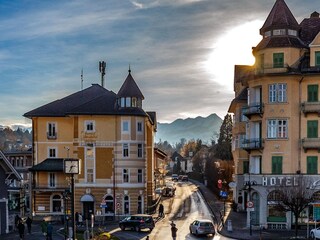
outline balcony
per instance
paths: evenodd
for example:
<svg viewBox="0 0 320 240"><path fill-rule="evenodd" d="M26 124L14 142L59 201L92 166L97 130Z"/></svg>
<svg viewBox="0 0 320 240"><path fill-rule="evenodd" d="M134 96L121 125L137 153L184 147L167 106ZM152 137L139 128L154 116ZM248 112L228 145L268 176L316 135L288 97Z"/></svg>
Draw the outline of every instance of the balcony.
<svg viewBox="0 0 320 240"><path fill-rule="evenodd" d="M250 103L250 105L242 108L242 114L249 118L251 117L249 116L256 115L260 115L262 118L264 107L263 103Z"/></svg>
<svg viewBox="0 0 320 240"><path fill-rule="evenodd" d="M258 67L255 69L255 73L256 75L271 74L287 73L291 71L291 69L288 64L284 64L277 67L274 67L273 64L265 64L264 66Z"/></svg>
<svg viewBox="0 0 320 240"><path fill-rule="evenodd" d="M64 191L64 190L69 188L71 187L65 184L56 184L55 187L49 187L49 185L47 184L38 184L34 186L33 185L33 189L34 191L49 192Z"/></svg>
<svg viewBox="0 0 320 240"><path fill-rule="evenodd" d="M251 138L249 139L244 139L243 141L242 148L247 151L250 152L252 150L262 150L263 148L263 139L261 138Z"/></svg>
<svg viewBox="0 0 320 240"><path fill-rule="evenodd" d="M318 113L320 116L320 102L303 102L301 105L301 111L306 115L308 113Z"/></svg>
<svg viewBox="0 0 320 240"><path fill-rule="evenodd" d="M58 139L57 138L57 132L47 132L47 139L54 140Z"/></svg>
<svg viewBox="0 0 320 240"><path fill-rule="evenodd" d="M320 138L303 138L302 141L302 146L305 152L309 149L318 149L319 152L320 150Z"/></svg>

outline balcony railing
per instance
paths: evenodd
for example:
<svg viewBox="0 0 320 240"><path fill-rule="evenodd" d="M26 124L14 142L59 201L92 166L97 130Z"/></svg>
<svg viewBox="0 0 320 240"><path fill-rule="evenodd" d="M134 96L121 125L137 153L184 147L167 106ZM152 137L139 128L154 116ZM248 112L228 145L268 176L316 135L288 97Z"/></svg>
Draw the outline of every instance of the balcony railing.
<svg viewBox="0 0 320 240"><path fill-rule="evenodd" d="M303 138L302 141L302 146L305 151L309 149L316 149L320 150L320 138Z"/></svg>
<svg viewBox="0 0 320 240"><path fill-rule="evenodd" d="M242 108L242 112L244 116L250 117L251 115L255 115L257 114L262 115L263 113L264 107L263 103L250 103L250 105Z"/></svg>
<svg viewBox="0 0 320 240"><path fill-rule="evenodd" d="M243 141L243 145L242 145L244 150L250 151L253 150L258 150L263 149L263 139L261 138L252 138L248 139L244 139Z"/></svg>
<svg viewBox="0 0 320 240"><path fill-rule="evenodd" d="M320 115L320 102L303 102L301 105L301 109L304 114L309 113L319 113Z"/></svg>
<svg viewBox="0 0 320 240"><path fill-rule="evenodd" d="M33 190L48 191L48 192L55 191L59 191L64 190L69 188L71 187L65 184L57 184L53 187L52 187L47 184L38 184L34 186L33 185Z"/></svg>
<svg viewBox="0 0 320 240"><path fill-rule="evenodd" d="M276 67L272 64L265 64L265 65L260 67L256 67L255 72L256 75L266 74L273 73L285 73L290 72L290 68L288 64L283 64L282 66L280 65Z"/></svg>
<svg viewBox="0 0 320 240"><path fill-rule="evenodd" d="M47 139L49 139L53 140L57 139L57 132L51 133L53 132L48 133L50 132L47 132Z"/></svg>

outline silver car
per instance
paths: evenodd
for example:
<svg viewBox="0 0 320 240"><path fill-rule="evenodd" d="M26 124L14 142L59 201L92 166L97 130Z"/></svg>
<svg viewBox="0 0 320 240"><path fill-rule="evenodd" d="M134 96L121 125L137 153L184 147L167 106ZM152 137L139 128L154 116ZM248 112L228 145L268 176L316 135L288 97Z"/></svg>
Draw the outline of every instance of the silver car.
<svg viewBox="0 0 320 240"><path fill-rule="evenodd" d="M212 221L210 220L202 219L200 220L196 220L191 223L189 227L190 233L190 234L194 234L198 236L199 235L205 235L210 234L214 235L215 233L215 229Z"/></svg>

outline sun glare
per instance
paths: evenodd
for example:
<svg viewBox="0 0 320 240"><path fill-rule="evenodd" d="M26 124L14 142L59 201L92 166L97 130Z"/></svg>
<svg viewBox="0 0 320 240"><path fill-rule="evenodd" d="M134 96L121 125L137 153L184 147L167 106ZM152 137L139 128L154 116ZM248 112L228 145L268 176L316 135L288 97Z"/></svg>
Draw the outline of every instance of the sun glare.
<svg viewBox="0 0 320 240"><path fill-rule="evenodd" d="M263 22L258 20L249 22L231 29L224 34L218 41L213 44L211 53L209 53L207 61L205 61L204 66L207 72L211 75L213 80L225 86L229 89L233 90L233 83L234 65L253 65L255 60L252 54L252 47L257 45L261 39L258 29L263 25Z"/></svg>

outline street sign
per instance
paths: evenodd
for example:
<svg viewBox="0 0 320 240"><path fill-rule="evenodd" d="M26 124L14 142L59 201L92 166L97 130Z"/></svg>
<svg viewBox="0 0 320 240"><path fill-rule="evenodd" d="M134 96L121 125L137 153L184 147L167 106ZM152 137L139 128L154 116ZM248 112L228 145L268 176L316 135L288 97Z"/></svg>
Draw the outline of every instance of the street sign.
<svg viewBox="0 0 320 240"><path fill-rule="evenodd" d="M226 198L228 194L227 193L226 191L220 191L220 196L224 198Z"/></svg>
<svg viewBox="0 0 320 240"><path fill-rule="evenodd" d="M237 184L234 182L230 182L229 185L230 188L235 188Z"/></svg>
<svg viewBox="0 0 320 240"><path fill-rule="evenodd" d="M252 201L248 201L247 204L247 208L253 208L254 207L254 203Z"/></svg>

